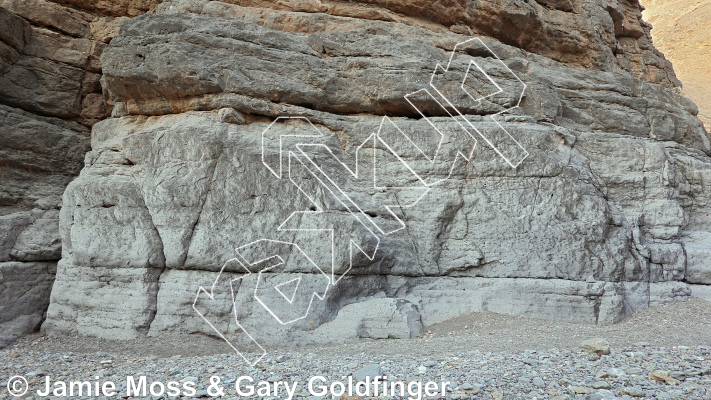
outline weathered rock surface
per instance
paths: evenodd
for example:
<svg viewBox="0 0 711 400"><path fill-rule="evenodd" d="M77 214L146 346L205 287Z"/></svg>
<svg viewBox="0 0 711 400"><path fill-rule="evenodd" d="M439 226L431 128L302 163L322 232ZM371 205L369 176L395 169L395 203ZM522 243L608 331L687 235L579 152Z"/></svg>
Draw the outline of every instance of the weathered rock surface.
<svg viewBox="0 0 711 400"><path fill-rule="evenodd" d="M62 194L67 185L82 169L85 154L90 150L89 134L92 124L110 115L102 92L99 56L105 45L117 32L114 15L135 15L149 3L126 2L122 7L116 2L105 2L118 10L100 14L91 7L77 8L78 4L36 0L0 0L0 183L0 297L3 301L0 319L0 347L7 345L20 335L38 328L44 318L58 261L61 257L61 242L58 225ZM102 3L86 2L98 8Z"/></svg>
<svg viewBox="0 0 711 400"><path fill-rule="evenodd" d="M56 271L56 262L0 262L0 347L4 347L14 342L19 335L37 330L44 319L49 302L49 296L53 283Z"/></svg>
<svg viewBox="0 0 711 400"><path fill-rule="evenodd" d="M177 332L215 334L193 306L222 333L250 332L260 342L320 343L354 338L414 335L425 326L477 309L588 323L613 323L646 306L688 298L711 285L711 138L698 119L695 103L677 94L678 84L670 65L653 46L637 2L582 1L486 2L479 7L456 2L445 9L401 2L239 2L180 0L158 4L157 12L129 19L101 55L102 83L113 117L93 125L91 148L80 176L66 187L59 219L63 250L44 330L51 334L81 334L121 338ZM373 190L373 181L349 175L331 156L357 164L391 186L418 186L403 162L432 181L447 178L450 165L430 164L422 155L397 146L398 159L380 144L359 147L381 127L384 115L426 147L435 132L403 96L426 87L437 63L446 63L454 47L478 34L511 71L478 46L458 52L451 69L462 74L473 60L499 84L503 91L478 102L462 97L454 99L463 116L485 134L506 128L529 154L514 170L479 136L474 160L457 164L450 178L435 186L415 205L396 212L407 228L386 235L375 228L399 226L383 204L410 202L410 191ZM301 119L273 121L283 115L307 117L324 136L317 141L330 148L310 147L307 152L334 182L321 184L298 162L306 160L291 138L281 144L296 153L262 152L263 143L277 143L280 135L315 135L314 128ZM462 129L432 98L423 97L417 103L441 133ZM263 290L296 282L307 297L276 296L273 316L255 298ZM234 249L262 239L296 243L303 252L282 244L261 242L242 253L246 267L234 261ZM328 190L334 184L363 208L364 214L353 213ZM313 300L308 317L283 325L273 317L300 317L294 310ZM379 245L372 260L362 254L349 263L350 239L366 251ZM516 105L521 87L511 72L527 84L520 107L492 120L489 116ZM331 286L331 240L326 228L334 228L334 277L349 272ZM486 76L472 73L471 88L492 88ZM278 179L263 163L288 167L291 174ZM457 151L467 146L448 134L442 148ZM264 257L282 255L284 263L263 271ZM444 86L462 82L448 76L438 76ZM324 210L313 216L293 212ZM199 286L210 290L195 299ZM323 301L309 295L326 293Z"/></svg>
<svg viewBox="0 0 711 400"><path fill-rule="evenodd" d="M594 353L600 355L610 355L610 344L605 340L601 338L590 339L586 340L581 343L581 347L586 351L590 353Z"/></svg>
<svg viewBox="0 0 711 400"><path fill-rule="evenodd" d="M49 0L55 3L61 4L103 15L115 17L128 16L136 16L152 10L155 5L161 2L161 0Z"/></svg>
<svg viewBox="0 0 711 400"><path fill-rule="evenodd" d="M477 309L581 322L613 323L647 306L694 296L707 297L711 286L711 139L697 118L696 104L679 95L679 83L669 62L651 45L650 26L642 18L637 1L543 0L432 3L398 1L173 1L0 0L0 347L42 324L52 288L44 331L118 338L216 330L245 346L255 345L239 334L243 328L261 343L326 343L357 337L386 338L418 335L420 328ZM411 170L418 171L428 183L447 178L456 152L469 149L473 142L459 124L467 120L487 136L506 128L529 154L514 170L478 135L474 160L456 163L450 178L434 186L414 205L389 213L384 204L409 204L424 192ZM438 74L434 79L452 102L445 111L432 97L420 96L412 102L430 118L424 120L404 95L426 88L437 63L446 65L455 45L477 35L503 62L474 42L456 54L448 74ZM283 147L296 153L278 153L280 135L314 135L313 126L297 118L272 124L279 115L307 117L323 135L317 142L329 147L309 147L303 154L296 145L301 138L284 138ZM425 150L419 154L388 124L379 137L397 141L392 150L365 140L380 129L385 114ZM471 72L465 84L483 97L496 91L488 76L503 90L478 102L455 91L472 60L489 75ZM374 190L372 180L350 176L332 156L377 177L379 185L408 186L408 190ZM437 148L437 130L445 133L444 161L430 163L423 155ZM236 248L265 238L299 245L259 242L241 253L245 267L234 260ZM319 183L317 170L308 169L307 153L333 181ZM352 214L342 197L334 196L335 186L365 211ZM279 180L262 162L291 172ZM284 264L270 265L260 260L279 253ZM494 120L488 116L521 105ZM374 258L353 250L351 240ZM321 214L292 214L294 212L323 210ZM448 113L463 113L457 123ZM312 230L334 228L333 239L328 232Z"/></svg>

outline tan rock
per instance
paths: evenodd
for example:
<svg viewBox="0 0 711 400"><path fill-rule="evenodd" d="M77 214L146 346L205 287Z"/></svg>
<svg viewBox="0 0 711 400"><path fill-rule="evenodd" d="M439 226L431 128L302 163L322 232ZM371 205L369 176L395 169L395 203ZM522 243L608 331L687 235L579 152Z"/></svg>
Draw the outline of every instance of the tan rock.
<svg viewBox="0 0 711 400"><path fill-rule="evenodd" d="M164 0L52 0L53 2L108 16L136 16L149 11L157 4Z"/></svg>
<svg viewBox="0 0 711 400"><path fill-rule="evenodd" d="M572 388L572 391L576 394L588 394L592 391L586 387L576 386Z"/></svg>
<svg viewBox="0 0 711 400"><path fill-rule="evenodd" d="M610 347L609 343L605 340L601 338L594 338L592 339L586 340L581 343L581 347L587 352L596 354L601 355L610 355Z"/></svg>
<svg viewBox="0 0 711 400"><path fill-rule="evenodd" d="M684 85L682 93L695 101L699 108L699 117L704 123L707 130L711 130L711 95L711 79L708 79L709 65L711 65L711 28L708 23L711 18L711 3L705 0L641 0L646 9L643 13L645 20L653 24L652 34L654 44L674 65L675 72Z"/></svg>
<svg viewBox="0 0 711 400"><path fill-rule="evenodd" d="M671 371L655 370L650 374L650 378L653 380L660 381L667 383L669 385L677 385L681 382L680 381L671 377Z"/></svg>
<svg viewBox="0 0 711 400"><path fill-rule="evenodd" d="M96 40L107 43L118 34L122 23L128 20L128 17L119 17L115 18L111 17L102 17L92 22L90 26L92 36Z"/></svg>
<svg viewBox="0 0 711 400"><path fill-rule="evenodd" d="M90 93L83 99L81 116L86 119L90 121L97 122L109 116L109 111L104 98L102 94L98 93Z"/></svg>
<svg viewBox="0 0 711 400"><path fill-rule="evenodd" d="M463 393L466 394L475 395L480 393L481 391L481 389L479 387L475 386L471 389L463 390Z"/></svg>
<svg viewBox="0 0 711 400"><path fill-rule="evenodd" d="M473 8L470 2L460 1L441 3L424 0L368 0L370 8L348 2L337 2L321 12L321 2L294 0L276 2L263 0L222 0L223 2L258 8L284 11L318 13L389 21L393 20L416 26L424 25L433 30L442 28L464 35L480 35L493 37L503 42L559 61L593 69L611 65L620 66L645 79L671 86L679 84L671 68L671 64L651 45L650 26L641 20L641 8L638 2L616 2L604 8L582 11L588 6L568 0L539 0L535 2L521 2L510 0L482 3Z"/></svg>

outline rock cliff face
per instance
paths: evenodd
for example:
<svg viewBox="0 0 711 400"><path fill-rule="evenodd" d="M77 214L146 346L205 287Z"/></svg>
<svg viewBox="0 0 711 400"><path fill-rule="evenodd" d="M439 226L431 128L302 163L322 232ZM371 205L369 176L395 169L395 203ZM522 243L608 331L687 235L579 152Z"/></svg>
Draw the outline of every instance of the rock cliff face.
<svg viewBox="0 0 711 400"><path fill-rule="evenodd" d="M259 342L321 343L355 338L417 335L421 327L477 309L588 323L611 323L649 305L681 300L711 285L711 138L698 119L695 103L678 94L679 83L668 61L654 47L637 1L582 0L410 2L382 1L230 1L174 0L155 5L155 11L127 19L150 8L151 4L60 2L75 12L109 15L71 37L98 47L81 67L97 81L100 72L102 94L87 102L82 78L74 97L39 82L30 96L18 82L6 94L10 137L42 133L33 146L45 151L48 130L60 140L51 149L74 160L73 168L48 156L46 169L66 180L53 179L57 195L69 180L86 145L80 126L89 126L110 111L112 116L95 124L81 174L67 186L60 208L56 199L43 209L22 211L34 207L29 189L5 202L19 210L6 213L12 243L2 270L54 267L59 247L49 226L58 213L62 248L44 330L51 334L82 334L122 338L173 333L248 331ZM4 42L20 56L7 64L23 69L21 60L42 52L25 44L39 28L7 13L20 27ZM34 184L47 176L26 155L4 150L18 159L16 185ZM116 23L122 22L120 32L104 47ZM35 244L40 238L54 240L54 247Z"/></svg>
<svg viewBox="0 0 711 400"><path fill-rule="evenodd" d="M81 171L85 154L90 150L90 130L94 123L110 115L102 93L99 55L126 15L135 15L147 9L148 3L137 8L127 2L106 2L107 6L76 8L82 3L36 0L0 0L0 183L0 312L0 348L12 342L21 334L37 329L44 318L55 274L57 261L61 258L61 244L58 225L62 194L67 185Z"/></svg>

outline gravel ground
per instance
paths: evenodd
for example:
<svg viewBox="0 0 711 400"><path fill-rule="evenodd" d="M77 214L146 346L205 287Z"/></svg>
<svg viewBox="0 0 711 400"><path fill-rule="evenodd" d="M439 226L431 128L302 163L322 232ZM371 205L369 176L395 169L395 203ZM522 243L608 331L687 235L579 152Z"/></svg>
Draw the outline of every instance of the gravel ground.
<svg viewBox="0 0 711 400"><path fill-rule="evenodd" d="M12 398L6 385L10 377L20 375L27 379L31 389L23 397L28 399L51 398L78 398L82 396L39 396L36 390L44 390L46 380L55 381L87 381L94 385L110 381L116 383L116 398L168 398L168 392L160 394L160 385L154 385L154 395L132 396L127 395L127 376L146 376L146 384L175 382L181 398L209 396L218 392L208 391L216 376L226 398L289 398L285 385L294 385L293 398L341 399L339 383L334 384L335 395L318 396L322 381L316 380L309 391L308 380L315 376L323 376L327 387L334 382L342 382L347 389L350 376L356 383L368 376L386 375L391 387L400 388L394 382L402 382L406 391L409 386L413 392L404 396L375 396L373 392L365 398L417 398L417 383L433 382L429 398L441 398L442 382L449 382L444 391L446 398L485 399L711 399L711 303L696 299L670 305L650 308L634 315L620 324L595 326L562 323L488 313L473 313L427 328L421 337L408 340L362 340L334 346L268 348L267 356L254 367L246 365L220 341L201 335L143 338L130 341L113 341L85 338L48 338L39 334L27 336L11 347L0 351L0 398ZM242 396L235 390L235 383L242 376L252 377L256 389L277 383L282 391ZM600 337L610 343L610 355L592 354L582 350L580 344L583 340ZM240 388L247 393L249 383L242 380ZM194 382L195 394L185 388Z"/></svg>

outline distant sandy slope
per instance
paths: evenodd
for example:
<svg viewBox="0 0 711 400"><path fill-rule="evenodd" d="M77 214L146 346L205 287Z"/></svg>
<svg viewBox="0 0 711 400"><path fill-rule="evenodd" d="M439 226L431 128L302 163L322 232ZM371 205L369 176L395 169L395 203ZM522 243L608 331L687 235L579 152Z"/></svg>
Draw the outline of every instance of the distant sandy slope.
<svg viewBox="0 0 711 400"><path fill-rule="evenodd" d="M678 77L684 84L683 93L696 102L700 110L700 118L704 123L707 130L711 130L711 0L641 0L642 4L647 8L643 14L645 20L654 26L652 33L655 46L662 51L673 64Z"/></svg>

